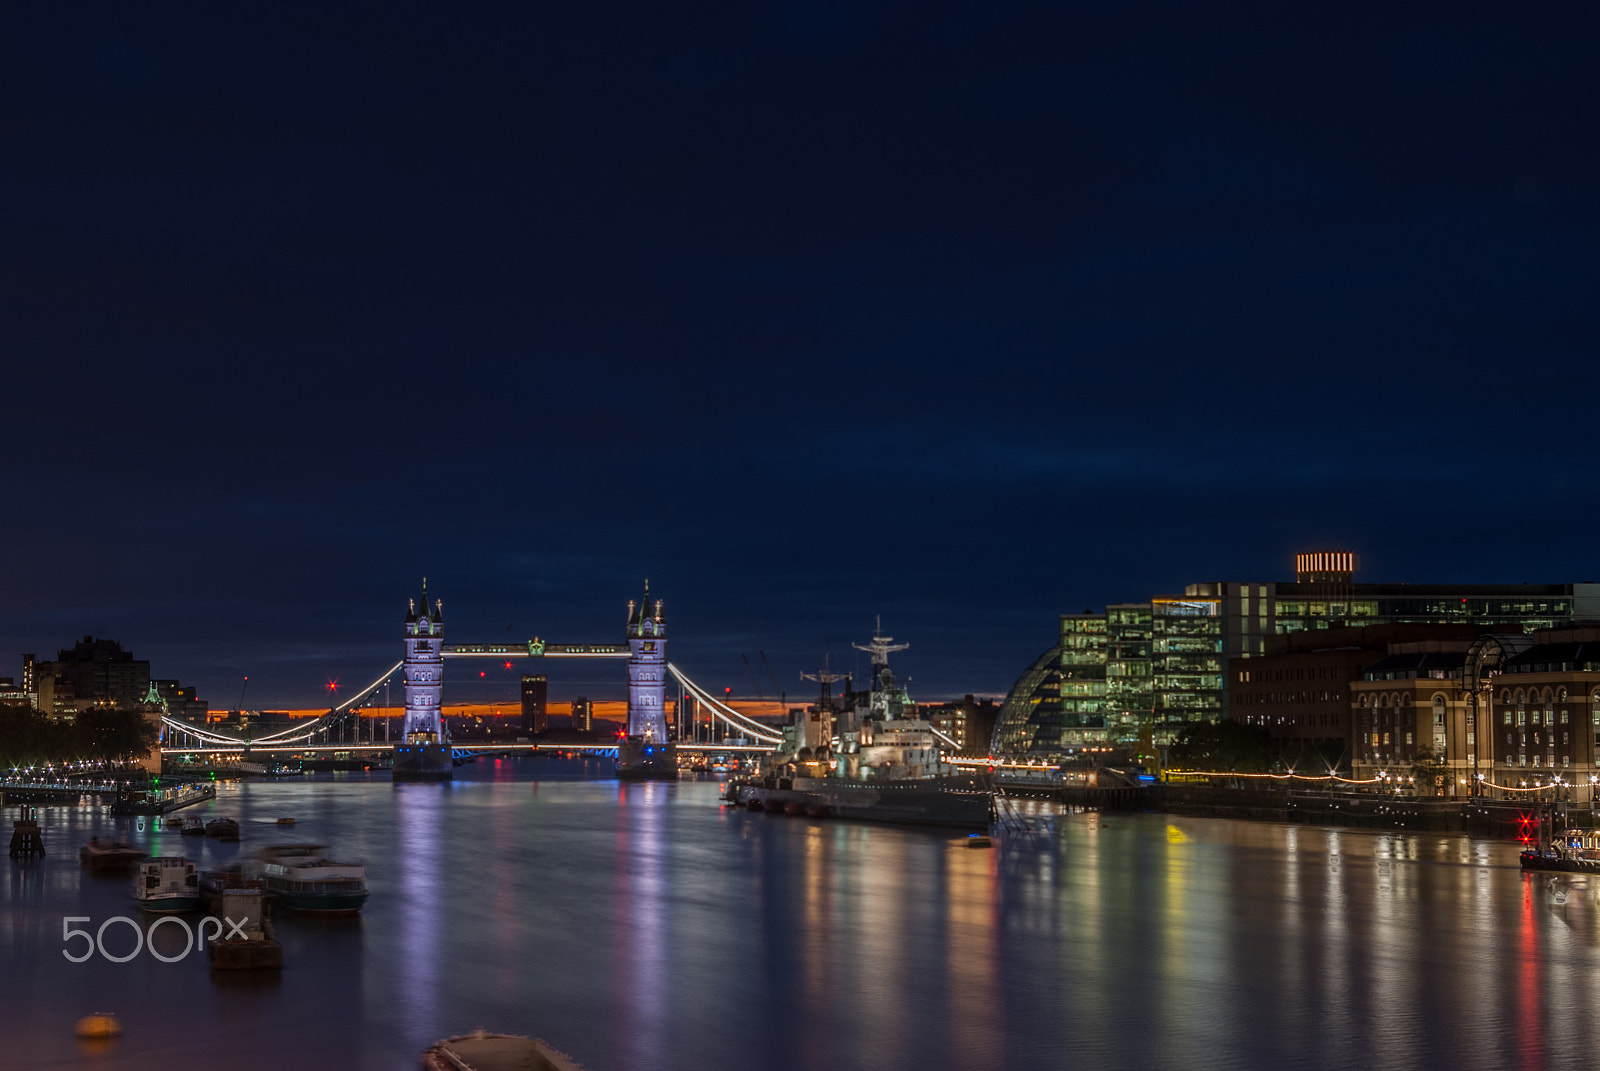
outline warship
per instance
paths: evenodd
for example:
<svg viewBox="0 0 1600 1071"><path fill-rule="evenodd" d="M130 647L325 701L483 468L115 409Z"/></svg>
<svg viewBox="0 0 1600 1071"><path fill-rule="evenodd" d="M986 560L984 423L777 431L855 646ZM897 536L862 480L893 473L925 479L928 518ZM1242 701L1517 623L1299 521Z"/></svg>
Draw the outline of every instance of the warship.
<svg viewBox="0 0 1600 1071"><path fill-rule="evenodd" d="M904 686L897 682L888 664L889 653L909 648L882 634L881 623L870 643L853 645L872 654L872 678L868 692L855 692L846 676L823 671L810 677L822 683L818 704L796 713L777 750L763 760L749 776L729 778L723 799L748 809L905 824L986 829L993 819L993 783L987 773L960 770L942 760L945 749L955 750L957 743L920 717ZM844 694L835 700L830 687L836 679L846 681Z"/></svg>

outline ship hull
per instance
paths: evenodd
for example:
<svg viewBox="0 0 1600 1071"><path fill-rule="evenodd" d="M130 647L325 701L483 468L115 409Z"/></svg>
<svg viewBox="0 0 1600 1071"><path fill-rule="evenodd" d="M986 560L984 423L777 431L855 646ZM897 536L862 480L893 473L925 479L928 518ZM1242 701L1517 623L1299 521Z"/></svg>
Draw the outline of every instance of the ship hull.
<svg viewBox="0 0 1600 1071"><path fill-rule="evenodd" d="M207 951L213 970L274 970L282 968L282 948L280 943L273 938L251 940L246 939L218 940L207 944Z"/></svg>
<svg viewBox="0 0 1600 1071"><path fill-rule="evenodd" d="M394 751L392 779L397 782L432 782L449 781L453 779L453 763L450 745L441 743L396 744Z"/></svg>
<svg viewBox="0 0 1600 1071"><path fill-rule="evenodd" d="M309 893L284 891L282 884L268 881L268 889L275 894L277 902L285 908L306 914L333 915L349 915L359 913L369 897L368 891Z"/></svg>
<svg viewBox="0 0 1600 1071"><path fill-rule="evenodd" d="M626 737L619 741L616 774L620 780L644 780L677 781L679 775L676 747L673 743L659 744L647 742L643 737Z"/></svg>
<svg viewBox="0 0 1600 1071"><path fill-rule="evenodd" d="M202 900L198 893L175 896L164 896L148 899L135 898L139 909L147 914L177 914L196 911L202 907Z"/></svg>
<svg viewBox="0 0 1600 1071"><path fill-rule="evenodd" d="M821 813L831 817L898 824L967 829L987 829L991 823L992 791L979 777L950 777L872 782L856 782L827 778L769 778L756 782L730 784L725 799L745 807L757 804L764 810L781 812L796 803L803 813Z"/></svg>

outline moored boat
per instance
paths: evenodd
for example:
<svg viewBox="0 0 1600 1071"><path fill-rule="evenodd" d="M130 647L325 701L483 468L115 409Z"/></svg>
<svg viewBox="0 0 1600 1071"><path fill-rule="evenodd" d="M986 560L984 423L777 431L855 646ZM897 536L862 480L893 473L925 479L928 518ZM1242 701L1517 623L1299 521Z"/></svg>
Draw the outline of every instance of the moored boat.
<svg viewBox="0 0 1600 1071"><path fill-rule="evenodd" d="M96 872L102 872L128 869L146 857L147 853L119 842L101 841L97 835L80 848L80 859L86 869Z"/></svg>
<svg viewBox="0 0 1600 1071"><path fill-rule="evenodd" d="M1600 829L1575 828L1545 837L1541 836L1540 843L1521 852L1520 863L1523 870L1586 873L1600 872ZM1548 815L1540 815L1541 824L1551 821Z"/></svg>
<svg viewBox="0 0 1600 1071"><path fill-rule="evenodd" d="M238 842L240 829L238 822L228 817L220 817L211 821L204 826L204 832L206 836L223 841Z"/></svg>
<svg viewBox="0 0 1600 1071"><path fill-rule="evenodd" d="M509 1071L514 1068L538 1069L542 1071L582 1071L581 1065L539 1039L518 1035L491 1033L480 1029L472 1034L442 1039L423 1053L424 1071Z"/></svg>
<svg viewBox="0 0 1600 1071"><path fill-rule="evenodd" d="M194 863L183 857L155 857L137 864L132 883L132 894L141 909L150 913L176 913L196 910L202 905L198 874Z"/></svg>
<svg viewBox="0 0 1600 1071"><path fill-rule="evenodd" d="M306 844L275 845L263 849L247 872L261 881L263 888L285 907L300 912L328 915L354 914L361 910L369 896L363 865L330 860L325 854L326 846Z"/></svg>
<svg viewBox="0 0 1600 1071"><path fill-rule="evenodd" d="M86 869L93 871L124 871L147 855L138 848L132 848L118 840L102 840L97 837L90 837L90 841L78 850L78 858Z"/></svg>
<svg viewBox="0 0 1600 1071"><path fill-rule="evenodd" d="M256 881L245 878L239 868L208 875L205 885L210 895L210 911L223 921L224 931L206 946L213 970L247 970L280 969L282 965L282 949L266 910L264 891Z"/></svg>
<svg viewBox="0 0 1600 1071"><path fill-rule="evenodd" d="M112 815L163 815L175 810L216 798L216 788L214 784L204 782L187 784L162 790L147 788L123 790L112 803L110 808Z"/></svg>

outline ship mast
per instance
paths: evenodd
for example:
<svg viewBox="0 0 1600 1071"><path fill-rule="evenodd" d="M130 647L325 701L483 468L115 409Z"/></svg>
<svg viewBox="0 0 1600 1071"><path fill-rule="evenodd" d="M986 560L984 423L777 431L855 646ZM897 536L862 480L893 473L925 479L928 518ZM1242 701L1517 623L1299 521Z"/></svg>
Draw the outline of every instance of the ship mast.
<svg viewBox="0 0 1600 1071"><path fill-rule="evenodd" d="M888 654L908 649L911 644L907 643L894 644L892 636L884 635L881 626L881 615L877 615L874 633L871 643L865 644L852 644L853 648L870 653L873 676L873 689L877 690L891 682L892 678L884 677L888 667Z"/></svg>

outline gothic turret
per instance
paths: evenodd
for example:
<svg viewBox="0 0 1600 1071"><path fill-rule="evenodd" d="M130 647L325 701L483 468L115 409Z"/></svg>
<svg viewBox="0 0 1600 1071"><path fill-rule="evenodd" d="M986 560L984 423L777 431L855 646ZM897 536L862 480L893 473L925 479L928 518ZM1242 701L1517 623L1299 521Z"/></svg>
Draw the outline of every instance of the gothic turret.
<svg viewBox="0 0 1600 1071"><path fill-rule="evenodd" d="M427 602L426 583L424 579L421 607L413 600L405 621L405 659L404 663L406 710L403 740L415 732L432 733L437 741L443 738L441 707L443 668L441 613L437 605L431 612Z"/></svg>
<svg viewBox="0 0 1600 1071"><path fill-rule="evenodd" d="M632 655L628 663L629 693L628 735L641 736L651 743L664 744L667 740L664 709L666 664L665 653L666 630L661 599L656 600L652 608L647 580L643 598L637 602L630 600L628 606L627 637Z"/></svg>

